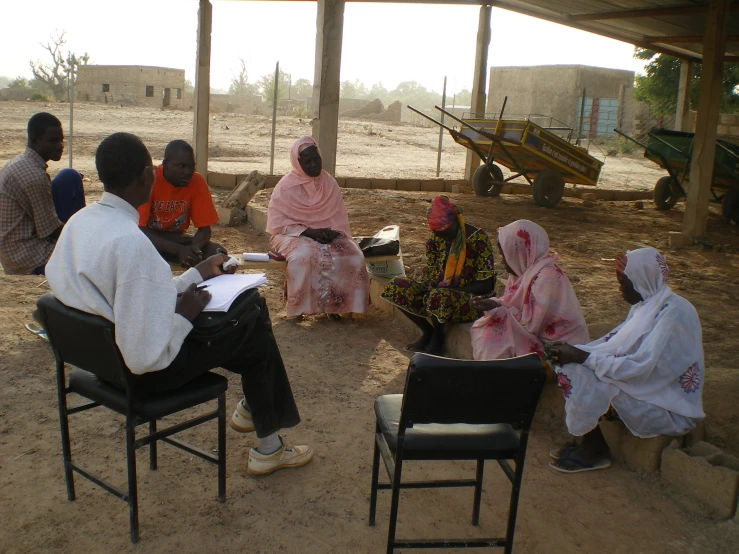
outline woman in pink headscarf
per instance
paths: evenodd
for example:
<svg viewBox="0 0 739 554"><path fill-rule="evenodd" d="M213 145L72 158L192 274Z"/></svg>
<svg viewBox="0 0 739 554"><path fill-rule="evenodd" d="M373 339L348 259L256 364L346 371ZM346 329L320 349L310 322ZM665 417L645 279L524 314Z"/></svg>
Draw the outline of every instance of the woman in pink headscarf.
<svg viewBox="0 0 739 554"><path fill-rule="evenodd" d="M474 359L484 360L514 357L533 352L544 353L544 342L561 341L576 344L588 343L589 339L587 328L575 293L568 279L556 264L557 256L549 254L549 239L543 228L529 220L518 220L498 230L498 246L509 276L503 296L499 298L476 298L472 300L473 307L486 313L472 325L471 336Z"/></svg>
<svg viewBox="0 0 739 554"><path fill-rule="evenodd" d="M297 140L291 148L290 159L293 170L280 180L272 194L268 209L267 232L271 234L270 248L287 258L287 317L325 313L337 319L341 313L365 313L369 299L369 282L363 254L351 237L347 212L338 184L332 176L322 169L322 160L316 141L306 136Z"/></svg>

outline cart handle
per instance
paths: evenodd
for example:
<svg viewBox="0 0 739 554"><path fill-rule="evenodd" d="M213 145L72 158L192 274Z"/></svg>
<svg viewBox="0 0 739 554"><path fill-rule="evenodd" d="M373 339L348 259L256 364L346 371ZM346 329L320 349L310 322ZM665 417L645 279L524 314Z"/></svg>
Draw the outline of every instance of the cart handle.
<svg viewBox="0 0 739 554"><path fill-rule="evenodd" d="M458 122L462 125L471 129L478 133L484 137L496 142L501 143L506 142L517 146L521 146L521 142L508 139L504 139L497 135L488 132L482 129L479 129L467 123L446 110L436 105L435 108L451 118Z"/></svg>
<svg viewBox="0 0 739 554"><path fill-rule="evenodd" d="M471 138L442 123L413 107L407 104L407 108L442 127L447 130L455 140L463 140L468 144L468 148L474 151L486 165L488 162L488 158L485 154L475 143Z"/></svg>
<svg viewBox="0 0 739 554"><path fill-rule="evenodd" d="M674 184L678 186L683 196L686 195L684 188L664 156L658 151L643 144L637 140L623 133L617 129L614 129L614 132L635 143L645 149L645 151L649 151L659 157L672 180Z"/></svg>

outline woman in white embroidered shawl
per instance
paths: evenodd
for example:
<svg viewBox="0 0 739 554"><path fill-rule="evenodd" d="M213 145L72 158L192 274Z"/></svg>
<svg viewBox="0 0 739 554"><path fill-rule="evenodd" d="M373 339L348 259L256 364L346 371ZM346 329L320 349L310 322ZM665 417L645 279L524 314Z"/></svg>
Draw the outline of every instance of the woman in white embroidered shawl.
<svg viewBox="0 0 739 554"><path fill-rule="evenodd" d="M603 338L577 347L564 343L553 343L551 350L554 361L561 365L557 367L558 383L565 397L566 423L570 434L583 437L581 444L567 446L550 454L556 460L549 464L554 470L570 473L610 467L610 452L598 425L599 419L612 409L634 435L644 438L660 435L679 436L689 432L705 415L702 408L702 391L705 371L701 328L696 311L688 301L672 292L666 283L669 275L664 257L654 248L643 248L628 252L617 259L617 276L623 298L632 305L625 321Z"/></svg>

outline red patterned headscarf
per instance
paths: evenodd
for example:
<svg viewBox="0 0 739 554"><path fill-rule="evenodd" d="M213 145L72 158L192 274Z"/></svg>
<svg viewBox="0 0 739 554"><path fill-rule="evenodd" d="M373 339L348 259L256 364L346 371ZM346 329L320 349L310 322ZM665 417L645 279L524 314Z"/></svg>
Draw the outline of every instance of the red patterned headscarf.
<svg viewBox="0 0 739 554"><path fill-rule="evenodd" d="M440 195L433 198L427 213L428 226L432 232L440 232L445 230L452 226L462 212L462 209L454 205L446 195Z"/></svg>

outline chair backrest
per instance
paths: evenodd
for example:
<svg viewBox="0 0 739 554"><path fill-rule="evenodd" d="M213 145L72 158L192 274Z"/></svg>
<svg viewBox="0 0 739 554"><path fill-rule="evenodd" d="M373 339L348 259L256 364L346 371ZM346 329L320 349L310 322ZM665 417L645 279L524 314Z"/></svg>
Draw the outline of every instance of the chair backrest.
<svg viewBox="0 0 739 554"><path fill-rule="evenodd" d="M126 391L129 385L130 373L126 367L115 341L115 332L114 325L104 318L71 308L58 301L52 293L46 293L36 303L50 343L58 362L70 364L94 374L102 380Z"/></svg>
<svg viewBox="0 0 739 554"><path fill-rule="evenodd" d="M534 353L515 358L485 361L459 360L438 357L420 353L412 356L408 370L400 424L401 429L417 424L430 423L450 424L455 423L481 424L506 423L526 428L530 425L546 379L546 370L539 355Z"/></svg>

